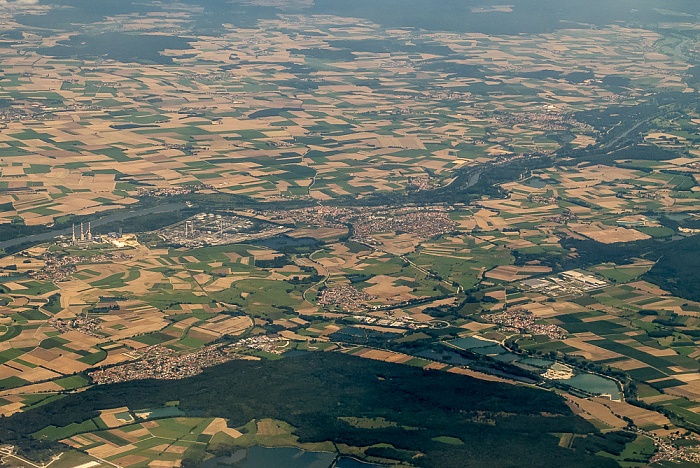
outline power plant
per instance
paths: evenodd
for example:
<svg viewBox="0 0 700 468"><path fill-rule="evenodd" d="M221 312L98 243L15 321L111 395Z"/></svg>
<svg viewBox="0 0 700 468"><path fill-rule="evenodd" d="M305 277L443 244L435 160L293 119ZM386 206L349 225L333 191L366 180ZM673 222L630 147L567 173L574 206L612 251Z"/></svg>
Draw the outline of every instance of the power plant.
<svg viewBox="0 0 700 468"><path fill-rule="evenodd" d="M83 245L94 242L101 242L101 240L98 236L93 237L91 226L91 222L88 222L86 229L83 222L80 222L79 226L79 230L76 235L76 226L75 222L72 226L72 234L71 239L73 245Z"/></svg>
<svg viewBox="0 0 700 468"><path fill-rule="evenodd" d="M271 237L287 232L289 228L263 220L232 214L200 213L189 218L169 226L157 230L156 234L169 244L194 248L206 245L222 245Z"/></svg>

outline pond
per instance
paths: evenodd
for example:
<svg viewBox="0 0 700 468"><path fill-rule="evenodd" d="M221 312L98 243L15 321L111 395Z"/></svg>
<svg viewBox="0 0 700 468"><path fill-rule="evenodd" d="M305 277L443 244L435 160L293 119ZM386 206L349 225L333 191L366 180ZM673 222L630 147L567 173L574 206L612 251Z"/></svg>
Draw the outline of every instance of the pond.
<svg viewBox="0 0 700 468"><path fill-rule="evenodd" d="M495 342L475 337L465 337L453 340L449 342L452 345L465 350L472 350L476 348L486 347L490 347L497 343Z"/></svg>
<svg viewBox="0 0 700 468"><path fill-rule="evenodd" d="M544 359L536 358L523 358L518 361L524 364L536 367L543 368L548 368L555 363L553 361Z"/></svg>
<svg viewBox="0 0 700 468"><path fill-rule="evenodd" d="M547 186L547 182L544 180L540 178L536 177L532 177L526 181L526 185L527 185L531 187L541 189L541 188L545 188Z"/></svg>
<svg viewBox="0 0 700 468"><path fill-rule="evenodd" d="M415 354L418 356L437 361L459 366L467 366L473 363L473 360L465 358L456 352L449 350L449 348L445 348L444 350L437 351L430 349L423 350Z"/></svg>
<svg viewBox="0 0 700 468"><path fill-rule="evenodd" d="M510 352L499 344L476 336L454 339L448 343L454 346L479 354L488 356L493 359L502 362L510 363L535 373L540 374L548 368L556 368L561 365L551 360L532 357L526 357ZM579 373L569 379L557 379L556 381L591 394L611 395L612 399L617 401L621 400L621 395L617 384L614 380L594 374L586 373ZM422 354L422 357L448 362L438 357ZM458 365L470 365L458 361L454 361L449 364ZM488 369L488 373L497 373L492 369ZM503 375L508 378L513 378L513 376Z"/></svg>
<svg viewBox="0 0 700 468"><path fill-rule="evenodd" d="M272 447L254 446L246 449L239 449L229 456L221 456L206 461L200 464L200 468L224 468L228 467L245 468L276 468L280 467L291 468L381 468L381 465L366 463L351 457L337 457L336 453L328 452L312 452L293 447Z"/></svg>
<svg viewBox="0 0 700 468"><path fill-rule="evenodd" d="M254 446L250 448L238 450L231 455L214 458L201 463L201 468L221 468L226 467L249 468L276 468L280 467L291 468L330 468L336 458L336 453L326 452L309 452L293 447L277 447L271 448L259 446Z"/></svg>
<svg viewBox="0 0 700 468"><path fill-rule="evenodd" d="M472 348L471 351L480 354L490 356L500 355L508 353L508 351L504 349L501 345L495 343L491 343L491 346L480 347Z"/></svg>

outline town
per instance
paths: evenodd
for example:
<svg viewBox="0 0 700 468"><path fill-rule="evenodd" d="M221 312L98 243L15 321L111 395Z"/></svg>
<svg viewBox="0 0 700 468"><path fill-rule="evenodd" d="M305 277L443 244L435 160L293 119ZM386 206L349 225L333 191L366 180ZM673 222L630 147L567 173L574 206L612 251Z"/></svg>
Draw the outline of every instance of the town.
<svg viewBox="0 0 700 468"><path fill-rule="evenodd" d="M105 384L144 379L151 379L174 380L190 377L201 373L204 368L232 360L234 356L223 351L224 345L220 345L205 346L194 352L178 355L174 351L162 346L153 346L146 349L139 360L129 363L90 372L89 375L95 384Z"/></svg>
<svg viewBox="0 0 700 468"><path fill-rule="evenodd" d="M243 358L238 352L246 349L276 354L280 354L284 346L279 347L280 340L288 341L278 336L259 335L243 339L231 344L221 343L205 346L193 352L180 354L163 346L157 345L151 346L142 351L136 361L90 372L89 375L95 384L105 384L145 379L178 380L200 374L205 368L233 360Z"/></svg>

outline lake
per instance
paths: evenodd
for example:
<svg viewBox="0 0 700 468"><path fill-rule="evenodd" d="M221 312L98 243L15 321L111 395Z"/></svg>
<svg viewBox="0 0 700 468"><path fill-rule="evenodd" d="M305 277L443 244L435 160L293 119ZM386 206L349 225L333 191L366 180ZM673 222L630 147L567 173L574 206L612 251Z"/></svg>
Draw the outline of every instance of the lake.
<svg viewBox="0 0 700 468"><path fill-rule="evenodd" d="M370 464L362 462L353 458L341 457L336 462L337 454L330 452L312 452L293 447L272 447L255 446L245 449L239 449L231 455L214 458L201 463L201 468L222 468L226 467L247 468L332 468L378 468L383 465Z"/></svg>
<svg viewBox="0 0 700 468"><path fill-rule="evenodd" d="M521 367L532 372L539 373L556 363L550 360L531 357L525 357L511 352L495 342L472 336L455 339L448 343L459 348L490 357L501 362L507 362ZM588 393L604 395L608 394L612 396L613 400L621 400L621 395L617 383L612 379L589 373L580 373L569 379L560 379L556 381ZM426 357L445 362L441 359L423 354ZM455 360L454 365L464 365Z"/></svg>
<svg viewBox="0 0 700 468"><path fill-rule="evenodd" d="M620 401L621 399L621 394L616 382L610 379L598 375L586 373L582 373L576 375L570 379L560 379L556 381L589 393L599 394L603 395L607 394L611 395L613 400Z"/></svg>

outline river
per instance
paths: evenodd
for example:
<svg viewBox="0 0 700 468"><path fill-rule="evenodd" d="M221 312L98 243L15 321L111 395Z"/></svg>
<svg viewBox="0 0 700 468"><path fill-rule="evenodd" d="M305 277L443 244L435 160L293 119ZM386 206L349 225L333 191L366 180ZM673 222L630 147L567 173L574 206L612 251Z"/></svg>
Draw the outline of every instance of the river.
<svg viewBox="0 0 700 468"><path fill-rule="evenodd" d="M128 210L120 210L93 220L90 220L92 229L109 223L127 220L128 219L145 215L171 212L183 209L188 207L183 203L170 203L152 207ZM72 232L72 228L68 227L16 238L0 242L0 249L5 249L24 244L31 243L40 243L49 241L60 235L70 235Z"/></svg>

